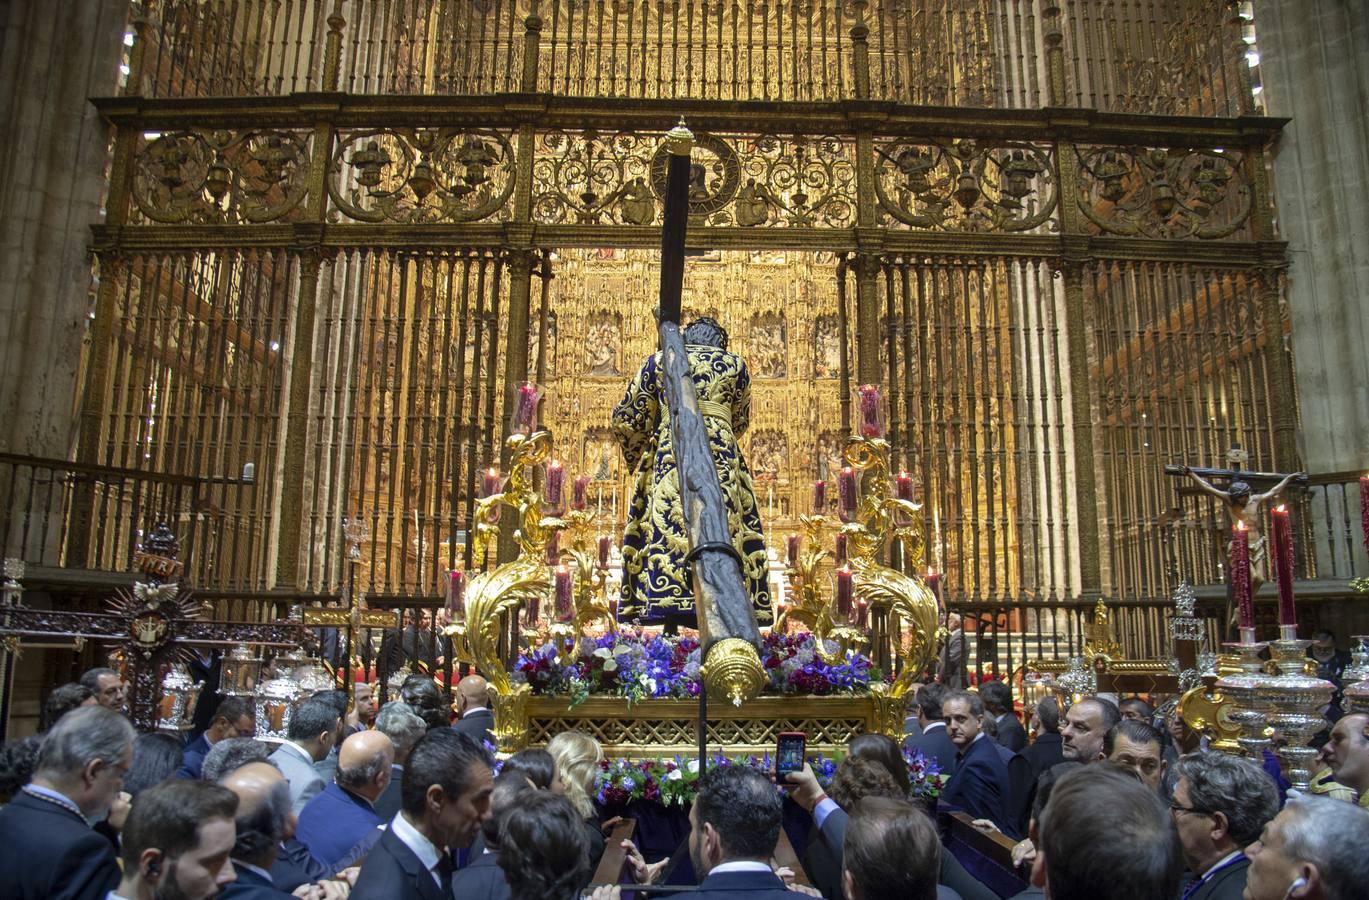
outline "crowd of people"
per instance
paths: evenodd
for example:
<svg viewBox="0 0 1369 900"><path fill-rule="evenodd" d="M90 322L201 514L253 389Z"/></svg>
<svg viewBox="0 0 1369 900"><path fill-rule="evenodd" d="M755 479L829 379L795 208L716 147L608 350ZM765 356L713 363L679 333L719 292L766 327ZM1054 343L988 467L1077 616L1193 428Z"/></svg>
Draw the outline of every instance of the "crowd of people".
<svg viewBox="0 0 1369 900"><path fill-rule="evenodd" d="M203 731L187 744L166 734L138 734L124 714L124 686L116 671L95 668L74 683L51 690L43 709L43 732L0 749L0 894L20 900L204 900L209 897L320 900L569 900L585 896L610 900L638 885L685 882L704 900L782 900L800 893L836 900L991 900L1005 895L945 827L946 813L963 812L975 830L1008 842L1022 897L1188 900L1336 900L1365 896L1369 870L1369 715L1340 715L1321 750L1325 768L1307 793L1289 792L1269 759L1264 765L1200 746L1141 698L1084 697L1067 706L1043 699L1022 722L1009 684L989 681L973 691L931 682L916 689L902 745L880 734L854 737L826 788L808 765L782 779L745 765L714 765L700 777L680 852L649 860L631 840L608 843L613 824L595 798L605 752L594 738L572 730L497 763L489 751L493 722L485 681L473 674L457 685L451 708L429 675L409 676L395 700L378 708L370 688L315 693L292 708L284 740L259 741L250 703L222 697ZM937 763L944 780L935 803L911 794L905 746ZM623 884L590 885L608 848L621 853ZM803 826L799 872L776 861L795 819Z"/></svg>

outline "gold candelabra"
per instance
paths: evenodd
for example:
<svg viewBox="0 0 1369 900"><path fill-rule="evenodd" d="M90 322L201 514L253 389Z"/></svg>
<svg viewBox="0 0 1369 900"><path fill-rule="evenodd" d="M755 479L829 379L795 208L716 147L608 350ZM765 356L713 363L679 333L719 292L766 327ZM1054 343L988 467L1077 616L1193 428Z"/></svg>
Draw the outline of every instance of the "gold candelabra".
<svg viewBox="0 0 1369 900"><path fill-rule="evenodd" d="M915 573L921 569L924 543L920 503L890 495L890 445L884 438L857 435L849 440L842 454L856 478L854 510L842 496L846 521L839 532L847 537L848 564L853 574L854 603L866 605L872 618L872 642L882 667L890 663L885 653L886 634L894 635L894 659L902 665L891 684L876 683L871 688L882 730L891 735L901 735L909 691L921 671L932 661L945 634L939 623L938 599L919 574L907 574L883 564L880 560L890 539L903 547L905 564Z"/></svg>
<svg viewBox="0 0 1369 900"><path fill-rule="evenodd" d="M553 436L547 431L535 431L530 434L512 434L506 441L511 466L504 490L492 492L477 503L473 544L475 559L483 558L489 543L498 533L498 513L501 506L511 507L517 514L514 536L518 557L472 577L466 589L464 608L455 612L454 621L442 630L452 641L457 658L475 667L487 680L491 688L495 725L493 733L501 751L516 750L526 742L528 684L512 684L497 651L505 614L516 615L526 604L539 605L552 586L547 561L547 546L567 524L561 517L542 513L542 498L534 486L532 473L550 454Z"/></svg>
<svg viewBox="0 0 1369 900"><path fill-rule="evenodd" d="M792 587L793 603L779 614L773 629L782 632L790 619L807 627L814 637L815 651L824 662L830 665L845 661L849 652L862 650L866 643L865 633L850 624L849 620L834 615L835 598L823 592L821 573L824 561L831 555L823 548L825 531L834 528L830 517L820 514L800 516L804 533L797 553L786 568L786 575ZM836 643L836 651L828 650L827 641Z"/></svg>

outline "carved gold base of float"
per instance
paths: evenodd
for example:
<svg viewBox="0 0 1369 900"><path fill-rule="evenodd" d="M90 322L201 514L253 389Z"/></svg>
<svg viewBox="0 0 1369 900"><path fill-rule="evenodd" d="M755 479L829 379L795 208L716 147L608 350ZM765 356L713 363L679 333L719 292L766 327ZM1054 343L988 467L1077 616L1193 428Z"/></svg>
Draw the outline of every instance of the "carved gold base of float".
<svg viewBox="0 0 1369 900"><path fill-rule="evenodd" d="M566 697L532 696L526 701L526 746L544 746L556 733L577 729L598 739L608 757L693 756L698 750L698 703L694 700L644 700L629 705L625 698L593 697L571 708ZM710 750L723 748L729 753L773 753L780 732L797 731L808 735L808 753L826 755L842 752L856 734L880 731L880 719L871 696L836 696L764 696L747 701L740 709L729 704L710 704L708 711L708 742Z"/></svg>

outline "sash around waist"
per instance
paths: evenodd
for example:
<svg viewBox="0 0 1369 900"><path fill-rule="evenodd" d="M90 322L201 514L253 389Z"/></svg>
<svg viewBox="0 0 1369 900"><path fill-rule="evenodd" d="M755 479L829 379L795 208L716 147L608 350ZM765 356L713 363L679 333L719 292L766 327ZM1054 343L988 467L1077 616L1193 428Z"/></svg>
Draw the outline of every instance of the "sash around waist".
<svg viewBox="0 0 1369 900"><path fill-rule="evenodd" d="M697 403L700 414L706 417L710 417L723 420L730 425L732 417L732 413L731 409L728 405L714 401L705 400L699 399Z"/></svg>

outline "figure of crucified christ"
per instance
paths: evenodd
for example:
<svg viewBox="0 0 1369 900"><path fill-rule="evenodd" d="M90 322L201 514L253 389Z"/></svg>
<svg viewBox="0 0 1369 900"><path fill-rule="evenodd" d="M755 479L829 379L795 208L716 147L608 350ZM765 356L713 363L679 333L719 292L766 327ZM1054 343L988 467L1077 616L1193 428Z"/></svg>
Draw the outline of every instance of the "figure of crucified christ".
<svg viewBox="0 0 1369 900"><path fill-rule="evenodd" d="M1262 531L1262 511L1265 503L1281 494L1288 485L1295 480L1305 478L1305 473L1294 473L1286 476L1272 488L1264 493L1252 494L1250 485L1244 481L1234 480L1225 491L1216 487L1185 465L1181 469L1207 493L1223 501L1227 509L1232 529L1239 523L1244 523L1248 537L1252 593L1267 579L1267 543ZM1228 541L1228 560L1230 560L1231 545Z"/></svg>

